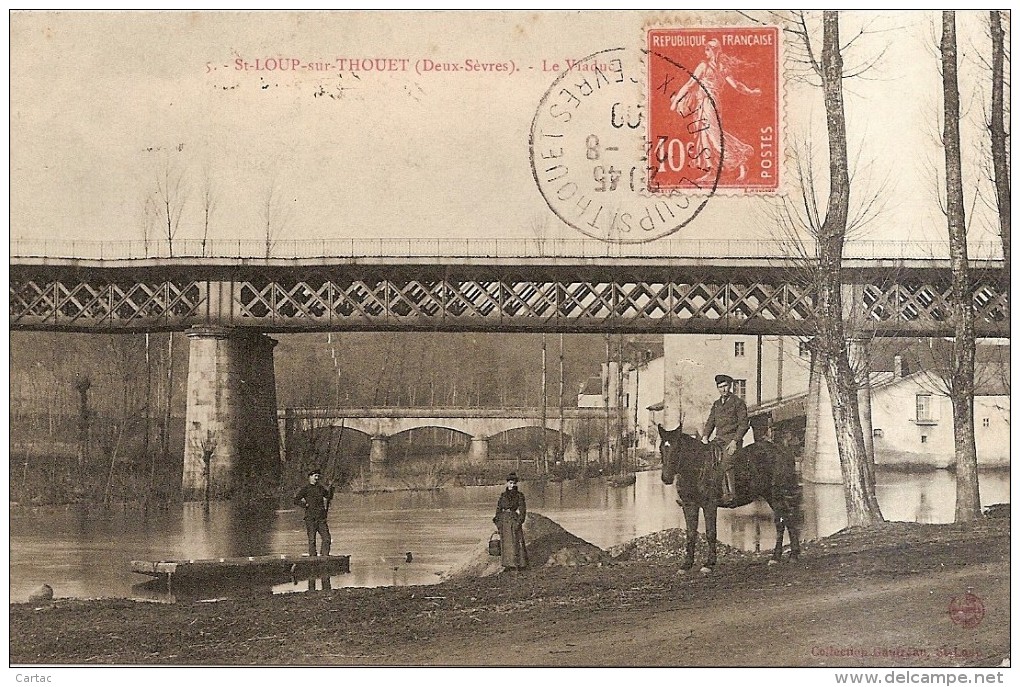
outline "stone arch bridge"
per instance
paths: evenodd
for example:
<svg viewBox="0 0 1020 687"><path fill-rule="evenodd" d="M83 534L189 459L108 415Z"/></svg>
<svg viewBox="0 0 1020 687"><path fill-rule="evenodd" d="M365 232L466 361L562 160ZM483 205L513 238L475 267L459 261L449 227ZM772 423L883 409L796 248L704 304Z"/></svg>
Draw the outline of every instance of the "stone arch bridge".
<svg viewBox="0 0 1020 687"><path fill-rule="evenodd" d="M607 423L615 419L618 413L616 408L564 408L561 416L559 407L546 408L544 413L541 407L470 408L452 407L380 407L346 408L305 407L281 409L278 414L282 453L286 455L288 443L294 433L314 428L342 426L368 435L371 440L370 461L373 467L386 462L388 441L394 436L408 430L431 427L443 428L469 436L471 440L469 456L472 460L487 460L490 438L507 431L543 426L544 415L546 431L561 432L566 437L565 456L576 456L578 452L577 438L585 433L602 437Z"/></svg>

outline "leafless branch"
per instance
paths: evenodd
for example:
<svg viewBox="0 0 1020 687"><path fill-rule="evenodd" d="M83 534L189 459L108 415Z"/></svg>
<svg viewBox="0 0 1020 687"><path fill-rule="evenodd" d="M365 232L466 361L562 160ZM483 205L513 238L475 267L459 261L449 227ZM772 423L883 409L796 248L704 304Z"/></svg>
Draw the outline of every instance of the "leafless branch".
<svg viewBox="0 0 1020 687"><path fill-rule="evenodd" d="M203 176L202 196L203 216L203 232L201 246L202 255L205 256L212 215L216 205L212 177L209 168L205 168Z"/></svg>
<svg viewBox="0 0 1020 687"><path fill-rule="evenodd" d="M260 209L260 217L262 224L266 259L271 257L273 249L281 233L290 222L292 211L291 207L285 203L279 191L275 175L267 185L263 202Z"/></svg>
<svg viewBox="0 0 1020 687"><path fill-rule="evenodd" d="M171 158L171 154L164 150L161 167L157 172L155 182L155 196L160 209L161 221L164 226L170 257L173 257L173 243L178 231L183 211L187 201L187 186L185 180L185 170L177 158ZM178 152L183 151L183 143L174 149Z"/></svg>

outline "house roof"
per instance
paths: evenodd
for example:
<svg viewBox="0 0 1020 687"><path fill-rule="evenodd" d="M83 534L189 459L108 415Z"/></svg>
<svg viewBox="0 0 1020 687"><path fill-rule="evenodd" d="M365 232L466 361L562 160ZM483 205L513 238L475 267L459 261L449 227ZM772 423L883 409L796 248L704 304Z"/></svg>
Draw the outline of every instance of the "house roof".
<svg viewBox="0 0 1020 687"><path fill-rule="evenodd" d="M953 344L951 340L936 337L916 338L878 337L872 341L869 350L869 360L872 371L895 371L895 359L898 355L903 362L915 363L914 369L918 369L919 364L930 367L948 359L951 354ZM1009 360L1010 345L977 342L975 348L976 362L991 364Z"/></svg>
<svg viewBox="0 0 1020 687"><path fill-rule="evenodd" d="M980 355L975 356L980 360L976 363L975 396L1009 396L1009 383L1008 346L989 346L985 345ZM748 408L748 414L753 417L770 413L774 422L805 415L808 394L805 392L778 400L774 400ZM920 370L916 369L898 378L892 370L884 370L873 371L869 379L872 392L910 380L924 384L924 379L928 379L928 386L937 386L945 382L929 370ZM996 357L1004 353L1005 357L1001 360Z"/></svg>

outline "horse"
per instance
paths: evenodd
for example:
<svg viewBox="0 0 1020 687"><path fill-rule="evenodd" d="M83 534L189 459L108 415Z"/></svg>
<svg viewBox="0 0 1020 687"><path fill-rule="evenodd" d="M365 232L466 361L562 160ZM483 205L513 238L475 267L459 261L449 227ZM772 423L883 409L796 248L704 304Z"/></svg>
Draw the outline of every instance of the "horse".
<svg viewBox="0 0 1020 687"><path fill-rule="evenodd" d="M733 473L735 500L721 506L721 469L717 464L712 446L704 444L699 438L682 433L682 426L670 431L658 425L662 463L661 479L666 485L675 483L679 503L683 510L687 532L685 556L681 569L686 572L693 567L700 509L704 511L708 544L708 557L701 571L708 574L716 565L717 533L717 507L734 508L749 504L761 497L773 509L776 534L776 542L769 565L782 562L784 531L790 532L790 561L799 558L802 490L799 482L793 457L783 447L768 441L758 441L740 449L734 454Z"/></svg>

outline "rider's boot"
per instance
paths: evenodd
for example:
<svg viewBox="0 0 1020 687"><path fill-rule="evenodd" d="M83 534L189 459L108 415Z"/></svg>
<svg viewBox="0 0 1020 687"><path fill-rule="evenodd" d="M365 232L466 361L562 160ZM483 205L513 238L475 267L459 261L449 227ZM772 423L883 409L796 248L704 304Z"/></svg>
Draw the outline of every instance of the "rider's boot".
<svg viewBox="0 0 1020 687"><path fill-rule="evenodd" d="M723 476L722 485L722 494L721 503L724 505L731 503L735 500L735 495L733 470L726 470Z"/></svg>

